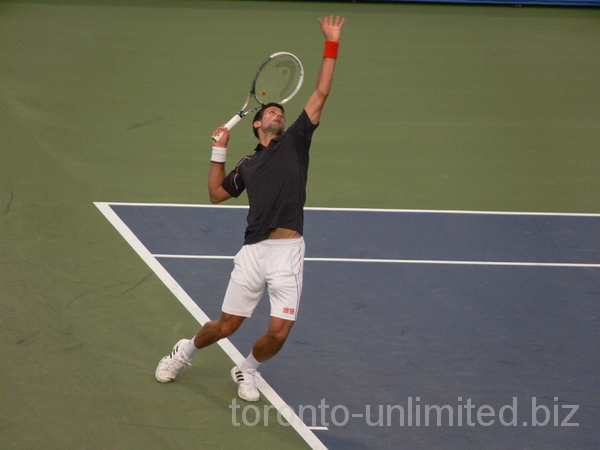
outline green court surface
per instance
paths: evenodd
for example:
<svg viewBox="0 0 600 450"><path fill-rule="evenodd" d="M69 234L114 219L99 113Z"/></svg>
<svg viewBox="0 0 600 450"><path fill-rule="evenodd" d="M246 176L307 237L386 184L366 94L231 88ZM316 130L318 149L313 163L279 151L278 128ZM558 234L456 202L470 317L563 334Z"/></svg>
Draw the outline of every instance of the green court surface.
<svg viewBox="0 0 600 450"><path fill-rule="evenodd" d="M236 393L228 374L232 362L217 345L202 352L186 378L164 386L153 380L156 364L180 337L191 337L200 326L96 209L94 202L208 203L206 184L212 131L240 108L257 65L273 51L292 51L302 60L307 74L302 90L287 106L288 118L297 116L314 85L324 43L316 18L333 13L347 16L333 89L314 139L308 190L308 206L505 211L600 213L600 88L600 9L310 2L66 1L4 1L0 3L0 349L0 448L303 448L308 446L291 427L280 426L274 413L268 426L232 426L230 404ZM237 161L255 146L249 120L232 130L229 161ZM245 204L245 196L230 203Z"/></svg>

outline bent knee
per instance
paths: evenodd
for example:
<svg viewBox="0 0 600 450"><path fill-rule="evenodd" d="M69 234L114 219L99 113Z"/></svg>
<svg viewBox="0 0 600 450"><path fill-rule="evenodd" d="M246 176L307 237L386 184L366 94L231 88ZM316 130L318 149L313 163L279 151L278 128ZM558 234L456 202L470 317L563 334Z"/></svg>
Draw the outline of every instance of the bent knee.
<svg viewBox="0 0 600 450"><path fill-rule="evenodd" d="M231 324L227 323L228 324L222 324L219 330L220 339L221 338L226 338L230 336L235 333L238 329L239 325L235 324Z"/></svg>
<svg viewBox="0 0 600 450"><path fill-rule="evenodd" d="M269 339L279 344L283 344L287 339L289 335L289 329L281 329L283 330L269 331L267 334Z"/></svg>
<svg viewBox="0 0 600 450"><path fill-rule="evenodd" d="M219 339L226 338L230 336L236 332L239 328L243 320L243 318L240 320L234 320L221 318L220 319L207 323L206 326L210 327L218 335Z"/></svg>

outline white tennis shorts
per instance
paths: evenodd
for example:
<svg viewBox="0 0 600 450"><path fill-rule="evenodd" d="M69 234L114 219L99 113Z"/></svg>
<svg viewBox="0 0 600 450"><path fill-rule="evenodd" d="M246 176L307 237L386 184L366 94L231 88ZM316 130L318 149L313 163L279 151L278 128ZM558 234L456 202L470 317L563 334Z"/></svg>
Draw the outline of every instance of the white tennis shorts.
<svg viewBox="0 0 600 450"><path fill-rule="evenodd" d="M270 239L253 244L243 246L234 259L234 266L224 300L222 308L223 312L237 316L250 317L267 288L271 306L271 316L295 321L298 314L302 288L305 245L303 237L295 239Z"/></svg>

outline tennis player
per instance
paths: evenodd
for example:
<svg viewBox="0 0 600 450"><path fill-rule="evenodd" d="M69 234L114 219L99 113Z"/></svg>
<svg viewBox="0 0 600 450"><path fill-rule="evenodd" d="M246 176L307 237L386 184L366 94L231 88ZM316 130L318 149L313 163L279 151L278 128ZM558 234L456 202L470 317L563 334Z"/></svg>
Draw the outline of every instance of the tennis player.
<svg viewBox="0 0 600 450"><path fill-rule="evenodd" d="M309 152L312 136L319 123L323 106L330 92L344 18L330 16L319 20L326 42L323 59L318 76L316 89L311 95L298 119L286 130L286 118L284 108L278 104L266 104L256 115L252 125L259 142L253 155L243 158L228 175L225 170L226 149L230 135L226 127L219 127L212 136L222 135L214 145L208 180L208 189L211 203L219 203L247 192L249 205L244 244L234 259L234 267L224 299L220 318L209 322L191 339L182 339L175 346L170 354L161 359L156 370L156 379L163 383L172 381L184 366L188 365L197 351L233 334L246 318L250 316L267 288L271 309L268 331L255 342L249 356L231 371L232 379L238 383L238 396L245 401L256 402L261 397L256 386L256 375L259 365L277 354L284 344L298 315L302 286L305 244L303 237L303 208L305 203Z"/></svg>

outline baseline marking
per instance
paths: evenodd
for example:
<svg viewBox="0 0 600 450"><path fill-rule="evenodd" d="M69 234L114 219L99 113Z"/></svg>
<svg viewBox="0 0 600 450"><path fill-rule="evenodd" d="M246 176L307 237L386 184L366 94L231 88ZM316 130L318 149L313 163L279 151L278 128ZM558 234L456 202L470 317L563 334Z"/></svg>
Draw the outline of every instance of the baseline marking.
<svg viewBox="0 0 600 450"><path fill-rule="evenodd" d="M442 214L462 214L485 215L514 215L537 216L596 217L600 217L600 213L578 213L556 212L526 212L504 211L484 211L462 210L438 210L416 209L394 209L372 208L345 208L323 207L311 207L305 206L304 210L325 211L376 212L397 212ZM208 208L247 209L248 205L220 205L198 204L157 203L121 202L95 202L96 205L100 204L120 206L136 206L161 207Z"/></svg>

